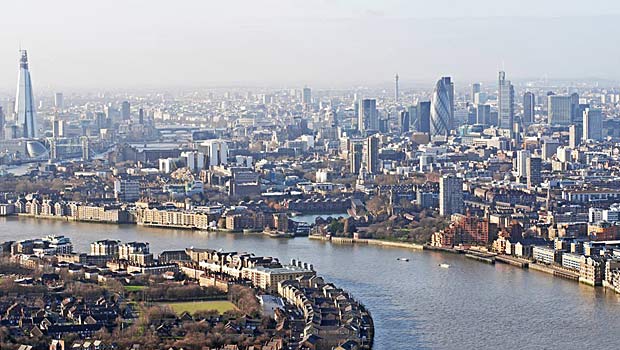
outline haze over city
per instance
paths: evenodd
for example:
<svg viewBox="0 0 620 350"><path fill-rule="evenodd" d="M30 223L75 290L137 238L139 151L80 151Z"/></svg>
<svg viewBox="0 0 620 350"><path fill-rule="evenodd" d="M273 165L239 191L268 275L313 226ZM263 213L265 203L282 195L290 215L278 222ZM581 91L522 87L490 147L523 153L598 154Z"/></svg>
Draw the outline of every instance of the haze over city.
<svg viewBox="0 0 620 350"><path fill-rule="evenodd" d="M448 74L461 82L494 80L498 69L510 70L513 80L549 78L574 79L620 79L617 67L620 47L613 42L619 35L620 3L613 1L526 1L510 2L485 0L437 2L419 1L223 1L180 1L173 4L169 1L27 1L4 2L0 34L0 90L11 92L15 83L15 62L19 46L32 52L31 68L37 77L38 89L79 88L114 88L230 86L275 86L310 84L319 87L347 87L353 85L389 85L395 71L400 74L403 87L422 85L427 89L437 77Z"/></svg>
<svg viewBox="0 0 620 350"><path fill-rule="evenodd" d="M0 4L0 350L219 350L610 349L618 341L617 322L620 311L620 142L619 1L502 0L316 0L107 0L23 0Z"/></svg>

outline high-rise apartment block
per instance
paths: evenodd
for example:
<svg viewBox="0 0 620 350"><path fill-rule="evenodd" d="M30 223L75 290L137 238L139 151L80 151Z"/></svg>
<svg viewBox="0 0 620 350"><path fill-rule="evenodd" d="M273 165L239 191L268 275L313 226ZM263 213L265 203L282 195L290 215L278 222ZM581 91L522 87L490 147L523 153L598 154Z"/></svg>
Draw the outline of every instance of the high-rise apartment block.
<svg viewBox="0 0 620 350"><path fill-rule="evenodd" d="M463 183L462 179L452 175L444 175L440 180L439 209L441 216L449 216L456 213L464 213L463 188Z"/></svg>

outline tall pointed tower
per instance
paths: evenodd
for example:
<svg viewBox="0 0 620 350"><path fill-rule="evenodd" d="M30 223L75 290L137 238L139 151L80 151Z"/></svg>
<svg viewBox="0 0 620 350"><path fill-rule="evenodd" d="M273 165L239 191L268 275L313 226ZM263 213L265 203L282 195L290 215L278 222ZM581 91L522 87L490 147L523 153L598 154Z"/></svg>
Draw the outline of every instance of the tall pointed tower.
<svg viewBox="0 0 620 350"><path fill-rule="evenodd" d="M21 57L20 59L18 79L15 108L16 118L18 125L21 129L23 138L33 138L37 137L36 126L36 112L28 63L28 59L26 50L20 50Z"/></svg>

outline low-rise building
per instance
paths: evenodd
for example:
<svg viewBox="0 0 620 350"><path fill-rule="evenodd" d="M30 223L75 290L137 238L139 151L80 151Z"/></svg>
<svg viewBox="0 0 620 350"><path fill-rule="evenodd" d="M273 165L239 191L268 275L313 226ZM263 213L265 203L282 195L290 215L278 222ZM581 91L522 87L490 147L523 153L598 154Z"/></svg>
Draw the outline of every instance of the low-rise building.
<svg viewBox="0 0 620 350"><path fill-rule="evenodd" d="M599 258L596 259L591 257L588 257L581 262L579 273L579 281L593 286L601 286L605 277L605 264L603 260Z"/></svg>
<svg viewBox="0 0 620 350"><path fill-rule="evenodd" d="M585 261L586 257L582 255L575 254L569 253L563 253L561 258L562 260L562 266L569 269L576 271L579 271L582 262Z"/></svg>
<svg viewBox="0 0 620 350"><path fill-rule="evenodd" d="M549 247L541 246L534 246L532 250L532 255L534 260L541 263L548 264L561 263L562 252Z"/></svg>

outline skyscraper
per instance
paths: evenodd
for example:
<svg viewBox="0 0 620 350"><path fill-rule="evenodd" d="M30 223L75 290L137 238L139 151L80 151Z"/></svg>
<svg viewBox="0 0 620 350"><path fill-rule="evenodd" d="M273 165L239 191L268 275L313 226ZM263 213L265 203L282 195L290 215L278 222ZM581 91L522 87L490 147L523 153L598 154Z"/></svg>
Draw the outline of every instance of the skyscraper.
<svg viewBox="0 0 620 350"><path fill-rule="evenodd" d="M123 101L121 105L121 119L124 120L129 120L130 118L130 103L127 101Z"/></svg>
<svg viewBox="0 0 620 350"><path fill-rule="evenodd" d="M498 85L499 83L498 92L498 118L499 128L506 129L512 129L513 125L514 113L514 88L510 81L505 79L505 72L501 71L499 73Z"/></svg>
<svg viewBox="0 0 620 350"><path fill-rule="evenodd" d="M602 139L602 113L600 109L595 109L587 108L583 113L583 140L593 140L598 141Z"/></svg>
<svg viewBox="0 0 620 350"><path fill-rule="evenodd" d="M439 212L441 216L449 216L456 213L464 213L463 188L463 184L462 179L452 175L444 175L440 180Z"/></svg>
<svg viewBox="0 0 620 350"><path fill-rule="evenodd" d="M482 105L476 105L476 124L485 125L483 126L488 126L490 123L491 115L490 117L491 112L490 107L489 105L484 104Z"/></svg>
<svg viewBox="0 0 620 350"><path fill-rule="evenodd" d="M17 125L21 128L23 138L34 138L37 136L36 123L36 112L32 88L32 84L29 70L28 59L26 50L22 50L21 53L17 88L15 109Z"/></svg>
<svg viewBox="0 0 620 350"><path fill-rule="evenodd" d="M418 103L417 107L418 129L419 132L428 133L430 132L431 105L431 101L424 101Z"/></svg>
<svg viewBox="0 0 620 350"><path fill-rule="evenodd" d="M312 97L311 88L307 87L304 87L302 91L302 103L306 108L310 106L312 103Z"/></svg>
<svg viewBox="0 0 620 350"><path fill-rule="evenodd" d="M88 137L83 136L82 138L81 136L81 142L82 160L85 161L89 161L90 159L90 148L89 141Z"/></svg>
<svg viewBox="0 0 620 350"><path fill-rule="evenodd" d="M0 140L4 140L5 138L4 134L5 128L5 122L6 124L5 117L5 116L2 105L1 107L0 105Z"/></svg>
<svg viewBox="0 0 620 350"><path fill-rule="evenodd" d="M578 125L582 126L583 120L583 114L587 108L590 108L590 105L586 103L587 104L579 104L576 106L574 106L576 111L574 111L575 115L573 119L572 118L572 123Z"/></svg>
<svg viewBox="0 0 620 350"><path fill-rule="evenodd" d="M442 77L437 83L433 92L431 100L430 127L430 134L431 138L447 138L447 137L452 129L452 123L454 115L454 86L450 77Z"/></svg>
<svg viewBox="0 0 620 350"><path fill-rule="evenodd" d="M379 138L373 135L366 139L366 162L367 172L371 174L377 174L379 171L379 161L378 157L379 145Z"/></svg>
<svg viewBox="0 0 620 350"><path fill-rule="evenodd" d="M526 162L527 166L527 187L530 189L540 185L542 181L541 175L542 163L542 159L538 157L529 157Z"/></svg>
<svg viewBox="0 0 620 350"><path fill-rule="evenodd" d="M64 97L63 93L59 92L56 92L54 95L54 107L58 110L63 110L64 108Z"/></svg>
<svg viewBox="0 0 620 350"><path fill-rule="evenodd" d="M579 125L574 124L569 127L569 147L573 149L575 149L580 145L582 137L582 128L581 124Z"/></svg>
<svg viewBox="0 0 620 350"><path fill-rule="evenodd" d="M369 130L379 130L379 121L378 112L376 108L376 99L364 99L359 103L358 124L358 130L363 133Z"/></svg>
<svg viewBox="0 0 620 350"><path fill-rule="evenodd" d="M583 117L582 113L579 113L579 97L578 93L575 92L570 95L571 101L571 123L573 123L581 121Z"/></svg>
<svg viewBox="0 0 620 350"><path fill-rule="evenodd" d="M401 111L399 117L399 121L400 129L401 133L404 133L409 132L410 128L410 112L408 111Z"/></svg>
<svg viewBox="0 0 620 350"><path fill-rule="evenodd" d="M419 123L418 107L415 105L411 106L409 106L407 110L409 115L409 119L410 131L415 131L413 132L419 131L420 126Z"/></svg>
<svg viewBox="0 0 620 350"><path fill-rule="evenodd" d="M478 92L474 95L473 102L473 103L477 105L484 104L488 101L488 97L486 93L482 92Z"/></svg>
<svg viewBox="0 0 620 350"><path fill-rule="evenodd" d="M549 95L548 98L548 123L551 125L569 125L571 121L572 107L572 101L570 96L562 95Z"/></svg>
<svg viewBox="0 0 620 350"><path fill-rule="evenodd" d="M516 152L516 167L517 173L519 177L526 177L527 175L527 161L530 157L530 152L527 150L520 150Z"/></svg>
<svg viewBox="0 0 620 350"><path fill-rule="evenodd" d="M523 119L522 117L523 124L528 125L534 123L535 109L535 95L531 92L526 92L523 97Z"/></svg>
<svg viewBox="0 0 620 350"><path fill-rule="evenodd" d="M475 98L476 94L481 92L481 84L479 83L473 83L471 87L471 101L473 102Z"/></svg>
<svg viewBox="0 0 620 350"><path fill-rule="evenodd" d="M398 102L399 100L399 77L397 73L395 76L395 101Z"/></svg>
<svg viewBox="0 0 620 350"><path fill-rule="evenodd" d="M359 174L361 168L363 155L363 151L364 145L362 140L355 140L349 139L348 142L349 142L348 153L350 172L353 174Z"/></svg>

